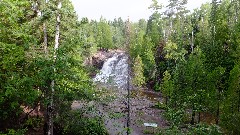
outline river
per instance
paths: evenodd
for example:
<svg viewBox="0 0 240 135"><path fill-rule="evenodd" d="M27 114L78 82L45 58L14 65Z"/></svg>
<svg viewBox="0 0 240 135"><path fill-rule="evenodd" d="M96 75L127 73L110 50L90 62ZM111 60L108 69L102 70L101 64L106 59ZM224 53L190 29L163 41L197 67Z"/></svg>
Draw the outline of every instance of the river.
<svg viewBox="0 0 240 135"><path fill-rule="evenodd" d="M95 101L91 101L91 103L88 103L95 106L96 114L100 114L104 121L105 126L108 131L110 135L127 135L126 129L127 125L128 113L127 103L128 93L127 91L128 63L127 64L128 59L127 55L123 52L117 52L111 56L113 57L106 59L103 65L101 70L96 75L93 79L98 91L96 94L99 100ZM137 89L130 89L130 94L129 98L130 104L130 112L130 123L131 135L145 135L145 133L149 133L153 132L155 133L159 130L168 127L166 120L162 117L164 110L153 108L153 106L158 102L162 102L162 98L160 94L146 89L139 88ZM159 126L156 128L148 128L144 126L144 123L154 123ZM76 102L71 106L76 109L81 107L81 103Z"/></svg>

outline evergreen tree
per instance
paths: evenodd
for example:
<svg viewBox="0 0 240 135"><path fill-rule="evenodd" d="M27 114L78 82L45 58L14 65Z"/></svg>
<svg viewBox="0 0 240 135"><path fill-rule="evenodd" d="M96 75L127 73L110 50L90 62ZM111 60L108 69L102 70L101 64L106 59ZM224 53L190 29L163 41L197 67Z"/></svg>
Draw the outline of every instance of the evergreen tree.
<svg viewBox="0 0 240 135"><path fill-rule="evenodd" d="M105 19L101 18L99 23L98 24L98 31L97 40L98 46L99 48L107 51L108 49L112 49L113 47L113 42L111 30L109 25L108 24Z"/></svg>
<svg viewBox="0 0 240 135"><path fill-rule="evenodd" d="M143 64L140 56L139 55L135 58L133 68L133 77L132 81L135 86L140 87L145 85L145 78L143 72Z"/></svg>
<svg viewBox="0 0 240 135"><path fill-rule="evenodd" d="M154 79L155 77L155 73L156 67L154 54L153 49L154 51L153 47L154 47L153 43L152 43L150 38L146 36L144 39L143 44L143 48L142 53L143 51L142 58L142 59L144 67L144 74L147 80Z"/></svg>
<svg viewBox="0 0 240 135"><path fill-rule="evenodd" d="M49 0L47 4L42 1L13 1L4 0L0 2L1 17L0 26L4 32L0 32L0 50L1 54L0 71L0 94L2 98L0 102L1 106L0 116L0 129L14 128L16 129L22 126L17 121L19 115L23 113L23 107L27 107L36 109L39 104L46 109L46 105L52 101L49 97L53 96L54 106L53 118L56 118L55 113L60 117L63 115L61 114L62 105L73 101L73 99L87 98L91 91L92 87L90 83L91 82L84 69L82 63L81 51L82 49L78 24L77 17L69 0L62 0L62 8L60 12L61 16L60 34L60 46L53 52L55 37L54 39L55 32L51 31L56 27L56 11L57 3ZM50 93L52 80L54 80L54 96ZM27 112L23 119L21 119L23 125L25 118L29 118ZM55 62L53 65L53 57L56 53ZM45 40L47 34L47 45L46 47ZM55 72L52 67L55 66ZM46 115L45 117L46 121L48 118ZM45 52L47 48L48 53ZM47 30L46 32L43 27Z"/></svg>
<svg viewBox="0 0 240 135"><path fill-rule="evenodd" d="M168 101L171 97L172 94L174 90L173 80L172 82L171 78L172 80L171 75L167 70L164 72L163 79L161 86L161 91L162 93L165 97L166 105L168 105Z"/></svg>

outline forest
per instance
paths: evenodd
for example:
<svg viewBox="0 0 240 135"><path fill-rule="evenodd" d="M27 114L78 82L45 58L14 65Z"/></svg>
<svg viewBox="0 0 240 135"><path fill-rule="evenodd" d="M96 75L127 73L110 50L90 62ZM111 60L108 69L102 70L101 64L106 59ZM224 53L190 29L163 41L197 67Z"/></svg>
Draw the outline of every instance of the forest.
<svg viewBox="0 0 240 135"><path fill-rule="evenodd" d="M152 5L145 5L154 12L147 20L141 19L137 22L132 22L131 18L124 20L120 17L113 20L106 20L103 15L99 20L91 20L85 17L79 19L70 0L0 0L0 135L36 135L40 134L57 135L104 135L113 134L109 128L108 120L126 117L124 126L120 134L137 134L176 135L186 134L191 135L219 135L223 134L240 135L240 20L240 0L213 0L209 3L202 4L200 8L190 11L186 9L187 0L168 0L168 5L164 6L157 0L152 0ZM107 113L103 111L105 105L111 108L110 103L119 98L107 95L117 88L99 86L92 77L101 71L93 63L93 56L98 52L108 53L115 50L121 50L128 58L128 75L127 84L132 86L131 93L123 96L130 102L124 102L127 111ZM151 107L157 114L152 119L164 121L164 126L160 125L153 131L143 127L143 121L133 122L130 107L136 101L143 105L146 100L141 99L135 101L134 95L141 91L154 93L158 96ZM73 103L79 102L80 109L73 109ZM139 124L141 131L137 132L138 127L133 126ZM103 119L103 115L108 115L107 119ZM101 104L100 107L95 107L96 104Z"/></svg>

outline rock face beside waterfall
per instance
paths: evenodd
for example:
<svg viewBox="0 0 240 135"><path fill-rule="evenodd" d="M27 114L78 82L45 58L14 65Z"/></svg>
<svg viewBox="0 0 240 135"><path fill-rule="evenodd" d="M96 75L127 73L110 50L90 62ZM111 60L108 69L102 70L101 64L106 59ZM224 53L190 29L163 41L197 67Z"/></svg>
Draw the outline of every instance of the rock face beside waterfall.
<svg viewBox="0 0 240 135"><path fill-rule="evenodd" d="M99 51L99 52L92 56L92 60L91 65L92 65L96 68L100 70L102 67L106 59L107 59L113 56L115 54L111 52L107 52Z"/></svg>
<svg viewBox="0 0 240 135"><path fill-rule="evenodd" d="M111 58L114 54L119 53L117 54L122 53L124 53L124 51L120 50L109 50L108 52L104 51L99 51L92 56L85 59L84 64L87 65L92 66L100 70L103 66L104 62L109 58Z"/></svg>
<svg viewBox="0 0 240 135"><path fill-rule="evenodd" d="M127 84L128 70L128 65L127 61L128 59L125 53L121 52L115 52L111 58L106 59L103 65L101 70L100 71L93 80L96 82L100 82L105 83L109 85L113 85L118 87L119 88L126 88Z"/></svg>

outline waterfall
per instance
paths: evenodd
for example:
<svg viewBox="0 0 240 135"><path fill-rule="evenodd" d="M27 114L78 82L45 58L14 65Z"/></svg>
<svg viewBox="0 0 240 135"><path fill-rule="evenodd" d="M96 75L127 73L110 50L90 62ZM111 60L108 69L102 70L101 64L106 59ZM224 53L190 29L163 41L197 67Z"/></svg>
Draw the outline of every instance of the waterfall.
<svg viewBox="0 0 240 135"><path fill-rule="evenodd" d="M125 53L115 53L113 56L105 61L101 70L100 71L93 80L95 82L101 82L110 85L116 86L119 88L124 88L127 86L128 68L128 62L127 64L128 59Z"/></svg>

